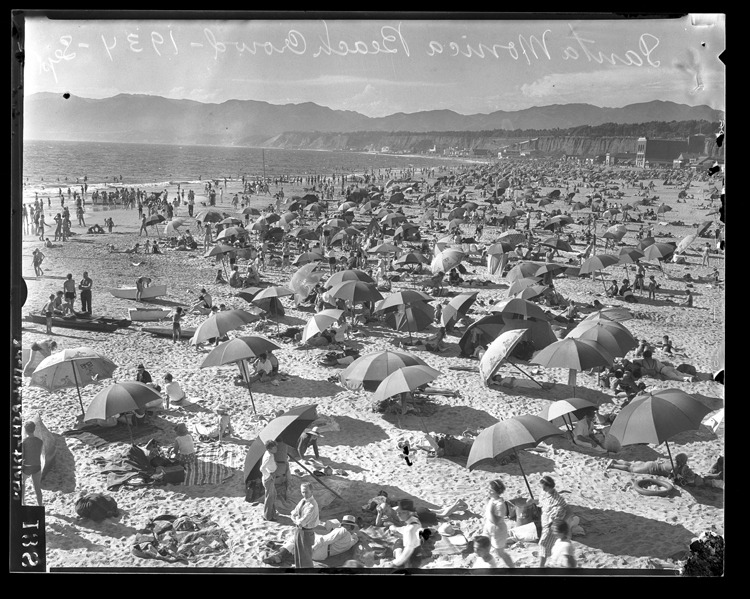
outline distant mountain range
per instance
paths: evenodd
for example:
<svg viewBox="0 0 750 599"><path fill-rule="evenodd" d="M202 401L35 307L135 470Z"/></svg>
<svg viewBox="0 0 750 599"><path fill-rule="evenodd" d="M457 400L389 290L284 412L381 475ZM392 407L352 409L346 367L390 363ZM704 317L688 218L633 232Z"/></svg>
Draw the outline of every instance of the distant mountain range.
<svg viewBox="0 0 750 599"><path fill-rule="evenodd" d="M25 139L180 144L260 146L282 133L295 132L348 133L360 131L389 132L445 132L529 129L565 129L576 126L609 123L629 124L656 121L704 120L714 122L724 118L724 113L706 106L691 106L664 101L654 101L628 105L621 108L603 108L588 104L559 104L514 111L498 111L487 114L462 115L450 110L435 110L412 113L396 113L385 117L373 118L351 111L335 110L312 103L277 105L253 100L231 100L218 105L153 96L121 94L110 98L92 99L48 93L37 93L24 98L24 135Z"/></svg>

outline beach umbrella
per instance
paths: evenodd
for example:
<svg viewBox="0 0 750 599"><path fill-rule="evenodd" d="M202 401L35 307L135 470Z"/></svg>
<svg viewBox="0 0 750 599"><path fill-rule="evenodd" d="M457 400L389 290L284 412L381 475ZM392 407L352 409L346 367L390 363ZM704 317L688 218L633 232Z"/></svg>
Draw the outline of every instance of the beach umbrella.
<svg viewBox="0 0 750 599"><path fill-rule="evenodd" d="M234 251L236 251L236 248L230 245L222 244L217 244L208 250L202 257L207 257L222 256L227 253Z"/></svg>
<svg viewBox="0 0 750 599"><path fill-rule="evenodd" d="M361 205L360 209L360 213L371 213L378 206L380 202L376 200L370 200Z"/></svg>
<svg viewBox="0 0 750 599"><path fill-rule="evenodd" d="M400 394L413 392L414 390L435 380L441 375L441 372L427 365L418 364L403 367L385 377L377 387L372 397L372 401L381 401Z"/></svg>
<svg viewBox="0 0 750 599"><path fill-rule="evenodd" d="M95 420L105 420L115 415L144 409L147 403L161 399L159 392L152 387L141 382L131 381L124 381L110 385L97 393L86 410L83 422Z"/></svg>
<svg viewBox="0 0 750 599"><path fill-rule="evenodd" d="M597 271L600 271L619 263L619 257L609 254L598 254L587 259L582 263L579 270L579 274L591 274L592 279ZM602 282L604 284L603 274L601 274Z"/></svg>
<svg viewBox="0 0 750 599"><path fill-rule="evenodd" d="M330 289L329 294L332 298L343 299L352 305L365 302L375 302L384 298L376 288L374 284L356 280L348 280L334 286Z"/></svg>
<svg viewBox="0 0 750 599"><path fill-rule="evenodd" d="M627 233L627 228L623 225L619 224L608 228L602 236L603 237L608 239L612 239L619 242Z"/></svg>
<svg viewBox="0 0 750 599"><path fill-rule="evenodd" d="M247 361L256 358L260 355L281 348L269 340L258 336L245 336L236 338L218 345L207 355L199 368L217 367L232 364L237 364L241 373L247 384L254 413L257 413L252 393L249 370Z"/></svg>
<svg viewBox="0 0 750 599"><path fill-rule="evenodd" d="M289 203L285 204L286 212L293 212L304 208L304 204L300 200L300 198L294 196Z"/></svg>
<svg viewBox="0 0 750 599"><path fill-rule="evenodd" d="M577 372L601 366L611 366L615 359L598 341L570 338L565 338L549 345L535 354L530 363L538 364L550 368L567 368L569 372L569 384L573 387L575 396L576 376Z"/></svg>
<svg viewBox="0 0 750 599"><path fill-rule="evenodd" d="M547 275L552 278L553 278L557 275L567 271L568 270L568 266L564 264L551 262L543 264L535 271L534 276L543 278Z"/></svg>
<svg viewBox="0 0 750 599"><path fill-rule="evenodd" d="M317 196L313 194L306 194L300 199L300 203L301 202L308 205L312 203L319 202L320 198Z"/></svg>
<svg viewBox="0 0 750 599"><path fill-rule="evenodd" d="M448 248L436 254L431 263L431 270L434 275L440 272L446 272L455 267L464 259L465 255L461 250Z"/></svg>
<svg viewBox="0 0 750 599"><path fill-rule="evenodd" d="M363 271L355 269L348 269L336 272L327 279L325 285L326 288L330 288L343 282L352 280L357 281L361 281L367 283L373 283L375 282L370 275Z"/></svg>
<svg viewBox="0 0 750 599"><path fill-rule="evenodd" d="M241 214L245 215L258 216L262 213L256 208L248 206L244 208L241 212Z"/></svg>
<svg viewBox="0 0 750 599"><path fill-rule="evenodd" d="M315 335L324 331L339 321L345 311L338 309L326 309L313 315L308 321L303 330L301 339L304 344Z"/></svg>
<svg viewBox="0 0 750 599"><path fill-rule="evenodd" d="M403 222L407 221L407 217L403 214L397 212L388 214L382 218L380 222L390 227L394 227Z"/></svg>
<svg viewBox="0 0 750 599"><path fill-rule="evenodd" d="M169 221L165 227L164 231L166 236L167 235L174 235L179 232L177 231L178 227L182 225L184 223L176 223L173 221Z"/></svg>
<svg viewBox="0 0 750 599"><path fill-rule="evenodd" d="M298 239L308 240L317 239L319 238L319 234L315 231L308 227L298 227L289 231L289 235Z"/></svg>
<svg viewBox="0 0 750 599"><path fill-rule="evenodd" d="M645 443L657 445L665 442L673 469L672 455L667 441L682 431L698 430L703 419L711 410L694 397L679 389L670 388L656 390L636 396L631 402L620 410L610 428L609 432L622 446Z"/></svg>
<svg viewBox="0 0 750 599"><path fill-rule="evenodd" d="M605 319L620 322L634 318L634 315L626 309L621 307L606 307L587 315L584 319L585 320Z"/></svg>
<svg viewBox="0 0 750 599"><path fill-rule="evenodd" d="M643 239L636 245L636 248L642 251L644 250L651 245L655 244L656 242L654 238L652 237L647 237Z"/></svg>
<svg viewBox="0 0 750 599"><path fill-rule="evenodd" d="M252 322L259 320L260 317L244 310L238 309L232 309L218 312L210 316L202 323L197 327L194 334L190 340L191 345L197 345L204 342L209 339L222 337L232 330L238 329Z"/></svg>
<svg viewBox="0 0 750 599"><path fill-rule="evenodd" d="M441 324L449 330L459 319L466 315L471 307L477 299L478 291L471 293L464 293L454 296L444 308L441 313Z"/></svg>
<svg viewBox="0 0 750 599"><path fill-rule="evenodd" d="M500 241L493 244L488 247L486 251L488 255L500 255L513 251L513 246L509 243Z"/></svg>
<svg viewBox="0 0 750 599"><path fill-rule="evenodd" d="M550 404L546 404L538 416L550 422L555 426L565 425L571 435L571 439L575 444L575 439L573 435L573 418L578 420L588 411L597 409L597 404L581 398L574 397L566 399L558 400Z"/></svg>
<svg viewBox="0 0 750 599"><path fill-rule="evenodd" d="M383 320L386 325L395 330L400 331L406 330L411 338L411 333L423 330L429 326L434 320L434 308L426 302L415 302L414 303L400 306L391 310L385 311Z"/></svg>
<svg viewBox="0 0 750 599"><path fill-rule="evenodd" d="M534 415L519 415L499 422L482 430L473 443L467 461L467 469L472 470L483 464L493 463L498 459L511 454L515 455L523 476L532 501L533 495L518 455L518 450L534 448L541 442L553 436L561 435L561 431L544 419Z"/></svg>
<svg viewBox="0 0 750 599"><path fill-rule="evenodd" d="M341 204L340 204L337 210L339 212L345 212L351 208L356 208L358 204L355 202L351 201L347 201Z"/></svg>
<svg viewBox="0 0 750 599"><path fill-rule="evenodd" d="M413 251L405 254L394 260L394 264L402 265L411 264L429 264L430 262L421 252Z"/></svg>
<svg viewBox="0 0 750 599"><path fill-rule="evenodd" d="M81 409L83 415L84 411L81 397L80 388L97 382L103 379L111 378L114 372L119 367L113 361L90 348L84 347L65 349L44 358L35 369L30 378L30 386L39 387L50 391L54 391L70 388L76 388Z"/></svg>
<svg viewBox="0 0 750 599"><path fill-rule="evenodd" d="M618 322L606 319L584 319L572 330L566 336L566 338L587 339L596 341L606 348L609 353L615 357L623 357L631 350L638 346L638 342L632 334L625 326Z"/></svg>
<svg viewBox="0 0 750 599"><path fill-rule="evenodd" d="M196 214L195 219L200 222L204 223L208 222L217 223L224 219L226 217L226 213L213 208L202 210Z"/></svg>
<svg viewBox="0 0 750 599"><path fill-rule="evenodd" d="M541 207L543 207L552 203L553 202L551 199L547 198L544 198L539 200L538 205Z"/></svg>
<svg viewBox="0 0 750 599"><path fill-rule="evenodd" d="M539 305L524 299L515 297L502 300L496 303L491 307L490 312L499 313L508 316L518 316L524 319L534 318L540 320L548 321L550 317Z"/></svg>
<svg viewBox="0 0 750 599"><path fill-rule="evenodd" d="M650 261L655 261L666 260L676 251L676 246L668 243L655 243L650 245L643 250L644 254L644 259Z"/></svg>
<svg viewBox="0 0 750 599"><path fill-rule="evenodd" d="M282 227L287 227L295 220L300 216L294 212L288 211L283 214L280 218L279 222Z"/></svg>
<svg viewBox="0 0 750 599"><path fill-rule="evenodd" d="M505 332L513 330L527 330L532 347L536 350L542 349L558 340L548 321L528 320L516 318L498 313L491 313L470 324L459 341L459 346L463 355L469 354L467 346L474 335L476 344L486 347L500 335ZM475 328L479 333L478 338L472 333Z"/></svg>
<svg viewBox="0 0 750 599"><path fill-rule="evenodd" d="M524 234L516 230L511 229L504 232L499 235L496 241L510 244L513 247L526 242L526 238Z"/></svg>
<svg viewBox="0 0 750 599"><path fill-rule="evenodd" d="M517 295L521 291L526 288L536 285L541 279L540 277L533 276L527 277L515 279L508 289L507 294L509 297Z"/></svg>
<svg viewBox="0 0 750 599"><path fill-rule="evenodd" d="M243 222L240 219L232 216L228 216L217 223L217 224L229 226L241 224Z"/></svg>
<svg viewBox="0 0 750 599"><path fill-rule="evenodd" d="M644 252L634 247L624 247L620 249L618 258L620 264L636 263L640 259L644 257Z"/></svg>
<svg viewBox="0 0 750 599"><path fill-rule="evenodd" d="M234 236L243 236L248 234L247 230L242 227L230 226L220 231L216 238L216 241Z"/></svg>
<svg viewBox="0 0 750 599"><path fill-rule="evenodd" d="M460 225L464 223L464 220L461 218L455 218L450 221L448 225L448 231L452 230L456 228L460 228Z"/></svg>
<svg viewBox="0 0 750 599"><path fill-rule="evenodd" d="M485 386L489 386L490 382L504 360L507 360L513 350L523 337L528 335L527 329L517 329L504 332L497 336L488 346L480 361L479 368L480 377Z"/></svg>
<svg viewBox="0 0 750 599"><path fill-rule="evenodd" d="M587 206L584 204L580 202L575 202L571 207L571 211L576 211L585 210Z"/></svg>
<svg viewBox="0 0 750 599"><path fill-rule="evenodd" d="M385 254L399 251L400 248L392 243L384 242L368 250L369 253L374 253Z"/></svg>
<svg viewBox="0 0 750 599"><path fill-rule="evenodd" d="M307 205L303 208L303 210L319 215L320 213L325 212L325 206L319 202L315 202Z"/></svg>
<svg viewBox="0 0 750 599"><path fill-rule="evenodd" d="M533 262L520 262L509 270L505 278L512 283L522 279L534 277L536 272L542 265L541 263Z"/></svg>
<svg viewBox="0 0 750 599"><path fill-rule="evenodd" d="M382 381L390 374L404 367L418 364L427 365L422 359L410 353L398 351L385 350L367 354L358 358L348 366L340 376L340 380L345 387L351 390L362 388L368 391L374 391Z"/></svg>
<svg viewBox="0 0 750 599"><path fill-rule="evenodd" d="M290 279L288 287L294 291L295 295L295 300L298 304L306 298L314 287L322 278L323 274L319 272L314 272L318 265L318 261L313 261L302 266L294 273Z"/></svg>
<svg viewBox="0 0 750 599"><path fill-rule="evenodd" d="M508 298L514 297L519 298L525 300L530 300L544 293L547 288L543 285L532 285L519 290L512 294L508 291L507 296Z"/></svg>
<svg viewBox="0 0 750 599"><path fill-rule="evenodd" d="M256 220L256 223L262 223L268 225L278 222L281 218L281 216L274 212L268 213L270 214L263 215Z"/></svg>
<svg viewBox="0 0 750 599"><path fill-rule="evenodd" d="M527 213L525 210L514 208L508 214L509 217L514 218L526 215Z"/></svg>
<svg viewBox="0 0 750 599"><path fill-rule="evenodd" d="M166 220L164 216L160 214L156 213L148 217L145 222L146 226L158 225L160 223Z"/></svg>
<svg viewBox="0 0 750 599"><path fill-rule="evenodd" d="M693 234L685 237L678 243L676 249L677 253L681 253L685 251L695 240L698 236L697 234Z"/></svg>
<svg viewBox="0 0 750 599"><path fill-rule="evenodd" d="M662 214L672 210L672 207L666 204L661 204L657 209L657 214Z"/></svg>
<svg viewBox="0 0 750 599"><path fill-rule="evenodd" d="M541 228L551 230L556 230L566 225L574 222L574 218L573 220L572 217L565 215L560 215L549 218L543 225Z"/></svg>
<svg viewBox="0 0 750 599"><path fill-rule="evenodd" d="M418 302L431 302L434 298L423 292L415 290L407 289L400 292L390 294L390 295L377 304L374 311L380 311L384 312L395 311L400 307L409 305Z"/></svg>
<svg viewBox="0 0 750 599"><path fill-rule="evenodd" d="M451 221L457 219L462 219L466 212L466 209L462 207L458 207L451 210L448 214L448 220Z"/></svg>
<svg viewBox="0 0 750 599"><path fill-rule="evenodd" d="M303 266L312 263L316 263L323 260L325 258L322 254L317 251L310 252L306 252L299 255L292 261L293 265Z"/></svg>
<svg viewBox="0 0 750 599"><path fill-rule="evenodd" d="M540 242L540 245L550 247L559 251L573 252L573 249L567 241L563 240L556 236L552 236Z"/></svg>
<svg viewBox="0 0 750 599"><path fill-rule="evenodd" d="M263 429L252 443L249 448L245 458L244 471L244 481L260 478L260 465L265 451L265 443L270 440L281 442L296 449L300 435L318 419L317 410L317 404L306 405L296 406L270 421Z"/></svg>
<svg viewBox="0 0 750 599"><path fill-rule="evenodd" d="M335 229L341 229L346 228L349 224L349 222L343 219L339 218L332 218L325 223L324 228Z"/></svg>
<svg viewBox="0 0 750 599"><path fill-rule="evenodd" d="M406 239L413 240L418 238L419 232L419 228L418 226L408 222L404 222L395 230L394 234L394 238L400 236Z"/></svg>
<svg viewBox="0 0 750 599"><path fill-rule="evenodd" d="M294 295L294 291L288 287L280 286L271 286L264 288L258 293L253 297L253 303L263 299L270 298L277 298Z"/></svg>
<svg viewBox="0 0 750 599"><path fill-rule="evenodd" d="M399 191L399 192L394 193L390 196L389 201L395 203L403 203L405 199L404 193L403 193Z"/></svg>

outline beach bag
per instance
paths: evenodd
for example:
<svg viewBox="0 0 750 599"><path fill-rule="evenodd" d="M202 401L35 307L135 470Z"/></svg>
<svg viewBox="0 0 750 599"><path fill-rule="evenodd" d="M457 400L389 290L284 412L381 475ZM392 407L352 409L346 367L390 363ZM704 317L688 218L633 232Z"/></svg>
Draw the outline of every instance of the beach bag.
<svg viewBox="0 0 750 599"><path fill-rule="evenodd" d="M519 541L532 542L536 542L539 538L537 528L534 522L530 522L526 524L516 526L509 531L509 534Z"/></svg>
<svg viewBox="0 0 750 599"><path fill-rule="evenodd" d="M116 501L113 497L103 494L96 493L84 495L77 500L75 504L75 510L79 517L84 518L88 518L98 522L104 520L105 518L118 515L119 512Z"/></svg>
<svg viewBox="0 0 750 599"><path fill-rule="evenodd" d="M697 372L696 368L692 365L684 363L679 364L676 369L684 374L693 376L697 376Z"/></svg>

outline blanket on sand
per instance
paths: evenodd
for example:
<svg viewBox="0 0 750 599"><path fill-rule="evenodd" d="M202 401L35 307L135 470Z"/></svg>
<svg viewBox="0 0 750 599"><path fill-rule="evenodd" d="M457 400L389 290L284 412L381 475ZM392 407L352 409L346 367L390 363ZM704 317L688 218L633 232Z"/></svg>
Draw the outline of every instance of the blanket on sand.
<svg viewBox="0 0 750 599"><path fill-rule="evenodd" d="M120 425L112 427L104 427L96 426L67 430L62 433L64 436L77 438L82 442L95 448L103 447L111 443L125 443L130 444L132 440L139 439L149 435L152 436L162 429L152 424L146 424L138 427L131 427L132 435L131 440L131 433L126 425Z"/></svg>
<svg viewBox="0 0 750 599"><path fill-rule="evenodd" d="M185 476L184 485L218 484L228 479L241 469L244 464L244 456L239 455L239 449L233 445L212 443L210 444L199 444L196 448L196 461L185 465Z"/></svg>
<svg viewBox="0 0 750 599"><path fill-rule="evenodd" d="M228 535L224 530L206 516L195 515L191 516L184 515L179 517L168 514L163 514L148 521L146 525L136 533L132 547L132 553L138 557L173 562L189 563L192 558L208 554L222 553L228 550Z"/></svg>

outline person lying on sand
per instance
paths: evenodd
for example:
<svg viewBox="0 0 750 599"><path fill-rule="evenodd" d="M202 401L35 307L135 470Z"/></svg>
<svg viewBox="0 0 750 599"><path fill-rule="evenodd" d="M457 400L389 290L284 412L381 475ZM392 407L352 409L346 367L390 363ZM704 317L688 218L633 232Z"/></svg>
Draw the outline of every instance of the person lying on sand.
<svg viewBox="0 0 750 599"><path fill-rule="evenodd" d="M634 360L633 364L639 366L643 376L650 376L662 380L675 380L689 382L695 382L699 379L695 376L685 375L669 365L664 364L652 357L652 351L648 349L643 352L643 358L639 360Z"/></svg>
<svg viewBox="0 0 750 599"><path fill-rule="evenodd" d="M348 551L360 541L357 532L358 528L355 517L351 515L345 515L340 522L328 520L323 525L323 531L316 532L312 547L312 561L324 561L330 557L342 554ZM263 559L264 564L278 565L287 560L293 560L295 547L294 537L293 536L282 545L278 551Z"/></svg>
<svg viewBox="0 0 750 599"><path fill-rule="evenodd" d="M140 248L140 244L136 242L132 248L126 248L123 252L129 254L138 253Z"/></svg>
<svg viewBox="0 0 750 599"><path fill-rule="evenodd" d="M605 469L614 469L628 472L636 474L642 474L654 476L661 476L673 479L680 477L686 477L690 478L694 475L687 465L688 457L685 453L680 453L675 456L674 461L674 470L670 461L662 458L654 461L636 461L632 462L625 460L612 459L607 462Z"/></svg>

